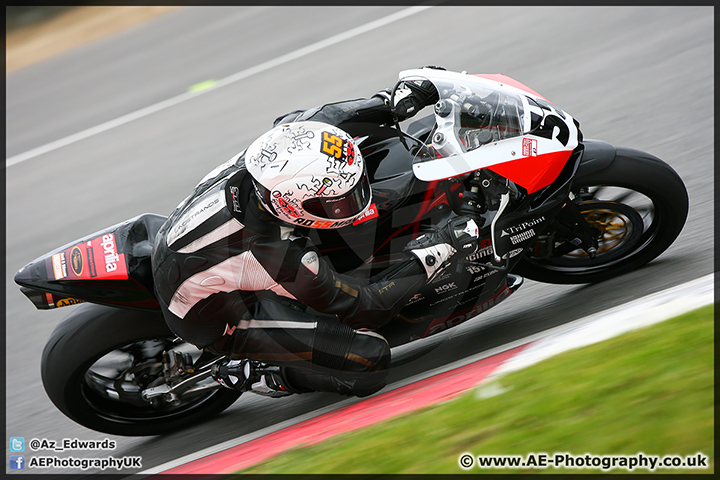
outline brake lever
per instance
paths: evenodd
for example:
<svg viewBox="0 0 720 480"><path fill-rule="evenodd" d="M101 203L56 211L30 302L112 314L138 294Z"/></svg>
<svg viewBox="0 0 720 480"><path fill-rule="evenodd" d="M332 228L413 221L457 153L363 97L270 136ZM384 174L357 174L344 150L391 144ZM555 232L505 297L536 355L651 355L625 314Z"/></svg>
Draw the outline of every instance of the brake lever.
<svg viewBox="0 0 720 480"><path fill-rule="evenodd" d="M493 219L491 223L491 237L493 253L494 258L496 262L500 262L502 260L498 253L496 249L497 227L496 229L497 222L500 217L509 203L510 196L511 195L507 192L500 195L500 205L496 214Z"/></svg>

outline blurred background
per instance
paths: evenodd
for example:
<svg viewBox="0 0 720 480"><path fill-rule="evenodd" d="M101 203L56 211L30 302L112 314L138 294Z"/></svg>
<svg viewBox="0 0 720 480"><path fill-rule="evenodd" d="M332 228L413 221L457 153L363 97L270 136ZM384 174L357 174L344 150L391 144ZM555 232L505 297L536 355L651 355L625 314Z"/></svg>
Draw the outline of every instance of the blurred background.
<svg viewBox="0 0 720 480"><path fill-rule="evenodd" d="M401 7L99 7L6 7L6 359L6 434L28 438L107 438L71 422L53 407L43 391L39 371L40 353L51 331L70 310L36 311L11 280L21 266L62 244L145 212L167 215L208 171L241 150L270 127L274 118L291 110L370 95L395 83L399 70L433 64L471 73L503 73L523 82L578 119L585 137L643 150L662 158L677 170L689 188L691 211L684 231L670 249L650 265L612 281L590 286L554 286L528 282L504 304L448 333L439 348L391 372L392 383L515 339L713 272L714 88L714 20L712 7L436 7L424 9ZM344 401L327 393L275 400L246 396L218 418L175 435L152 438L119 438L113 456L142 455L145 468ZM188 94L194 85L215 83L218 88Z"/></svg>

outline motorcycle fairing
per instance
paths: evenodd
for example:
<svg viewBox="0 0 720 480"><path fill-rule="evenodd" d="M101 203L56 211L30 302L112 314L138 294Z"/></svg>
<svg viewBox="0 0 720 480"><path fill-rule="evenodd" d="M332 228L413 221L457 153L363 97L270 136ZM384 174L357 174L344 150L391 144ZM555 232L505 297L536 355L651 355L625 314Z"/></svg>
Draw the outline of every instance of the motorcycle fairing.
<svg viewBox="0 0 720 480"><path fill-rule="evenodd" d="M159 309L153 293L153 285L150 268L152 249L155 235L167 217L153 214L144 214L90 235L54 250L23 267L15 276L15 282L22 286L22 292L40 309L55 308L87 301L99 304L149 310Z"/></svg>
<svg viewBox="0 0 720 480"><path fill-rule="evenodd" d="M503 84L511 86L524 91L534 96L549 101L537 92L532 89L524 84L510 77L503 74L474 74L474 76L497 82Z"/></svg>
<svg viewBox="0 0 720 480"><path fill-rule="evenodd" d="M496 79L453 72L428 69L417 69L400 72L400 83L421 80L430 80L439 91L439 100L434 109L436 127L429 137L431 148L424 149L413 159L413 172L419 180L428 181L452 178L483 168L488 168L522 187L531 194L547 186L555 180L579 142L577 125L572 117L526 87L521 89L522 84L515 82L511 85L501 82L504 76Z"/></svg>
<svg viewBox="0 0 720 480"><path fill-rule="evenodd" d="M487 269L483 267L464 268L462 273L455 271L456 265L450 265L451 271L440 277L439 281L433 282L422 288L399 313L393 321L378 329L392 347L437 334L471 319L501 302L517 289L520 285L509 286L507 276L498 270ZM521 258L517 256L509 260L514 264Z"/></svg>
<svg viewBox="0 0 720 480"><path fill-rule="evenodd" d="M490 170L508 179L527 190L529 194L535 193L553 182L562 170L570 156L571 151L564 151L560 152L555 152L537 156L533 158L522 158L497 165L489 167Z"/></svg>
<svg viewBox="0 0 720 480"><path fill-rule="evenodd" d="M109 232L73 246L52 255L46 262L48 270L48 275L52 274L55 280L65 279L70 280L88 280L92 279L105 280L124 280L128 278L128 272L125 254L117 251L117 244L114 233Z"/></svg>

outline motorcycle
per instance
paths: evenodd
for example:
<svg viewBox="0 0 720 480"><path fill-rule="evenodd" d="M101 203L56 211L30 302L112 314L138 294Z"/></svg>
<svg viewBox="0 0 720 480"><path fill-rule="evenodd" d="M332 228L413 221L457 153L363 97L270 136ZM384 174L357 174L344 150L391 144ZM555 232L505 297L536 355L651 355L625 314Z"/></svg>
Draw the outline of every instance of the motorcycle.
<svg viewBox="0 0 720 480"><path fill-rule="evenodd" d="M582 137L577 120L528 87L505 75L475 75L426 68L401 72L391 95L392 106L411 82L432 81L440 96L429 115L389 125L359 127L356 140L368 167L374 202L368 214L354 225L336 229L307 229L307 233L336 270L370 278L400 258L405 244L452 215L470 215L481 229L476 252L454 262L410 299L393 321L378 330L393 348L435 335L474 318L516 292L525 278L556 284L578 284L604 281L645 265L666 250L681 232L688 214L688 196L682 180L670 166L650 154ZM72 420L88 428L112 434L138 436L166 433L215 416L239 399L240 392L221 387L211 376L211 366L221 359L179 339L167 328L154 295L151 265L155 235L168 217L148 213L109 227L65 245L29 263L16 274L14 281L39 310L81 304L53 331L43 351L41 369L43 385L54 405ZM219 169L245 161L242 152Z"/></svg>

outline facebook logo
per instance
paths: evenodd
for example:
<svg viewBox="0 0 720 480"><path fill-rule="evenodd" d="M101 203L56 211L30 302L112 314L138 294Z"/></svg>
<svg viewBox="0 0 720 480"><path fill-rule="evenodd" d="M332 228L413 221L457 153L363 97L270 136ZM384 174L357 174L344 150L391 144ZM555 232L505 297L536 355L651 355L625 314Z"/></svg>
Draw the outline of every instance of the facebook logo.
<svg viewBox="0 0 720 480"><path fill-rule="evenodd" d="M11 455L10 458L10 469L13 470L23 470L24 468L24 456L20 455Z"/></svg>
<svg viewBox="0 0 720 480"><path fill-rule="evenodd" d="M25 447L24 448L25 442L24 437L11 437L10 440L9 445L10 451L15 452L23 452Z"/></svg>

